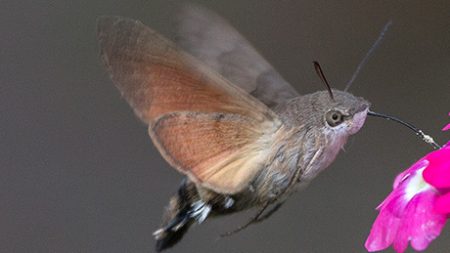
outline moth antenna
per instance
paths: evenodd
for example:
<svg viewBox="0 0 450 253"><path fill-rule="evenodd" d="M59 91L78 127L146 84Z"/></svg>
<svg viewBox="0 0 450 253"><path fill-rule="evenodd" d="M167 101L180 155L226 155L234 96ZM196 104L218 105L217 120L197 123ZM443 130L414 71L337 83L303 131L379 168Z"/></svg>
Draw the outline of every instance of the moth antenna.
<svg viewBox="0 0 450 253"><path fill-rule="evenodd" d="M328 82L324 74L320 65L317 61L315 61L313 62L315 69L315 70L317 74L322 81L325 86L326 86L329 93L331 99L334 100L334 96L332 92L331 87Z"/></svg>
<svg viewBox="0 0 450 253"><path fill-rule="evenodd" d="M416 127L410 123L406 122L395 117L371 111L368 111L368 115L371 116L378 117L393 121L401 124L407 127L413 131L414 131L416 135L420 137L423 141L429 144L435 149L439 149L442 147L438 144L437 144L431 136L426 134L421 130Z"/></svg>
<svg viewBox="0 0 450 253"><path fill-rule="evenodd" d="M348 82L344 90L345 91L347 91L351 86L353 82L356 78L363 67L368 61L369 59L372 55L376 48L378 48L381 43L383 39L385 34L391 25L393 20L389 20L385 25L378 38L377 39L366 54L365 56L362 60L358 65L350 80Z"/></svg>

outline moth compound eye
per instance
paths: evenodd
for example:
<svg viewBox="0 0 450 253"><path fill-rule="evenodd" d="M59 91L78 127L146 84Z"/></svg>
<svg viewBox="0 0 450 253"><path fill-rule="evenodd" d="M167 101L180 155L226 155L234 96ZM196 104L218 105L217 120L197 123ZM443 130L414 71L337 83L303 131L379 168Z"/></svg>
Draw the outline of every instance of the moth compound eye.
<svg viewBox="0 0 450 253"><path fill-rule="evenodd" d="M333 127L337 126L343 122L344 120L344 116L340 111L332 110L328 112L327 112L325 116L326 121L329 126Z"/></svg>

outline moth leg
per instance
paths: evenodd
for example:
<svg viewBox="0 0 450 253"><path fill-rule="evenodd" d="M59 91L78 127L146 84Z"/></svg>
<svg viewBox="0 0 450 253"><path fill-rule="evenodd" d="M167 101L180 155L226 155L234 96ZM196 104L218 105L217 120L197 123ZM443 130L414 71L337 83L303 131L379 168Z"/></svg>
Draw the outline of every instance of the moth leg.
<svg viewBox="0 0 450 253"><path fill-rule="evenodd" d="M263 221L272 216L275 212L279 210L280 208L284 203L285 202L280 202L282 203L279 203L274 206L267 212L263 215L258 218L258 219L253 222L254 223L258 223Z"/></svg>
<svg viewBox="0 0 450 253"><path fill-rule="evenodd" d="M249 226L254 223L257 223L259 219L264 212L271 203L272 202L265 202L265 203L258 211L248 222L234 230L220 235L222 237L227 237L237 233L245 229ZM263 217L265 217L264 215Z"/></svg>

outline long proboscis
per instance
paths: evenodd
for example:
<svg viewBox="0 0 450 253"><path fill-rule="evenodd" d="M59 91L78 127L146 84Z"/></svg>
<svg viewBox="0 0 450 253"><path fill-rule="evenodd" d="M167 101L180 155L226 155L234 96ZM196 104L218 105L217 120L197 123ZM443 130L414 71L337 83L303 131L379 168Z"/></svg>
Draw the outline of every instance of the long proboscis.
<svg viewBox="0 0 450 253"><path fill-rule="evenodd" d="M405 126L411 130L425 142L429 144L435 149L439 149L442 147L438 144L437 144L431 136L426 134L421 130L410 123L404 121L392 116L384 114L371 111L369 111L368 114L370 116L378 117L393 121L401 124Z"/></svg>

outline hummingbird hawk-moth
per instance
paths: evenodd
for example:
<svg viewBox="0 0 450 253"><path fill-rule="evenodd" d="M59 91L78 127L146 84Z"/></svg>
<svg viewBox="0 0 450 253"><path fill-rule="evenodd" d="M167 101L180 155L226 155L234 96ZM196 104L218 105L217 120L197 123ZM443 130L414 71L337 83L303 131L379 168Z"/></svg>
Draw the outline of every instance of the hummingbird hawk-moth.
<svg viewBox="0 0 450 253"><path fill-rule="evenodd" d="M162 226L154 234L157 241L157 252L176 244L192 224L200 223L209 217L237 212L254 207L260 208L256 216L246 225L263 220L275 212L291 193L307 184L332 162L349 137L360 130L368 114L369 102L344 91L331 89L301 95L287 82L276 71L249 43L222 18L200 7L188 7L183 10L178 44L173 43L139 21L120 17L101 17L98 21L98 37L102 59L118 89L140 119L147 124L151 140L168 163L185 176L178 191L168 205Z"/></svg>

